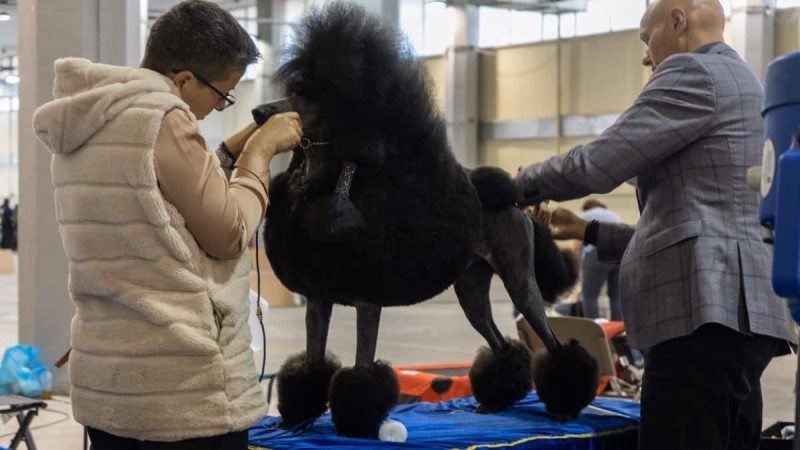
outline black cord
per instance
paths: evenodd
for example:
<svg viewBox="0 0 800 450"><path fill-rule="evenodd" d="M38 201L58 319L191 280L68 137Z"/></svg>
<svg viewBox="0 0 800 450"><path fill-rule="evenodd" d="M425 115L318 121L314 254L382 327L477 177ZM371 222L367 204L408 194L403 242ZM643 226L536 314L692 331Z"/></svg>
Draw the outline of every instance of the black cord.
<svg viewBox="0 0 800 450"><path fill-rule="evenodd" d="M273 389L277 376L277 373L272 373L265 376L269 379L267 394L267 403L271 405L272 401L272 397Z"/></svg>
<svg viewBox="0 0 800 450"><path fill-rule="evenodd" d="M256 264L257 278L257 298L256 313L260 326L262 334L262 362L259 383L263 381L265 375L266 355L266 336L265 327L263 321L263 313L261 307L261 281L260 264L259 241L259 236L260 226L255 235Z"/></svg>
<svg viewBox="0 0 800 450"><path fill-rule="evenodd" d="M265 376L266 352L266 336L264 323L260 319L260 325L262 332L262 345L264 346L262 350L262 362L261 371L260 375L259 382L262 382Z"/></svg>

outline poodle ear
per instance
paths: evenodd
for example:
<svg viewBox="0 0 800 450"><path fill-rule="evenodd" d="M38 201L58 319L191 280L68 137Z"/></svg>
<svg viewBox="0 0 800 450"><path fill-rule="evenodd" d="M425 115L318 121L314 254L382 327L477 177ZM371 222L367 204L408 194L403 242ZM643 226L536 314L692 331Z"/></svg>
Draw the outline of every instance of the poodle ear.
<svg viewBox="0 0 800 450"><path fill-rule="evenodd" d="M332 142L332 151L336 157L344 161L352 161L360 165L364 164L373 167L382 165L385 160L386 152L389 145L386 141L386 138L375 133L365 130L337 134L336 142Z"/></svg>
<svg viewBox="0 0 800 450"><path fill-rule="evenodd" d="M358 164L351 161L347 161L342 164L340 175L334 193L311 203L305 211L305 226L311 238L318 241L327 242L341 242L350 239L358 232L364 229L366 225L364 218L356 206L349 198L350 190Z"/></svg>
<svg viewBox="0 0 800 450"><path fill-rule="evenodd" d="M333 243L346 241L365 228L366 224L362 215L355 205L346 196L334 193L310 204L305 214L304 221L305 227L311 238L317 241Z"/></svg>
<svg viewBox="0 0 800 450"><path fill-rule="evenodd" d="M534 262L534 270L537 283L545 301L551 304L557 301L558 296L570 289L577 283L577 262L561 250L553 239L549 227L535 218L531 218L534 226L535 243Z"/></svg>

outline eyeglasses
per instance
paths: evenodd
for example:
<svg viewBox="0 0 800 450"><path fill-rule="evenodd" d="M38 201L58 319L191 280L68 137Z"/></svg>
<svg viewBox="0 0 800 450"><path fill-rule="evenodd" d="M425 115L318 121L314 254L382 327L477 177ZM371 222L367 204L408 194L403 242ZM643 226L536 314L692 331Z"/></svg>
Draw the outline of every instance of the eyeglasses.
<svg viewBox="0 0 800 450"><path fill-rule="evenodd" d="M216 103L214 107L217 111L222 111L228 107L234 105L237 99L231 94L225 94L215 87L208 81L205 78L190 70L190 71L199 81L212 89L216 93L220 96ZM183 70L173 70L173 72L177 73Z"/></svg>

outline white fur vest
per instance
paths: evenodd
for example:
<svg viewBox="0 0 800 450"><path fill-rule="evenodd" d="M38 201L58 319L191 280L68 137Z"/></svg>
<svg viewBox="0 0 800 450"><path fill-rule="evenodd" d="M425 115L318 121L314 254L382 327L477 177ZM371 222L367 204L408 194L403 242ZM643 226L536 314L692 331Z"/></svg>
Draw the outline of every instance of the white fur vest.
<svg viewBox="0 0 800 450"><path fill-rule="evenodd" d="M53 153L52 174L60 232L69 262L69 290L77 311L72 321L70 375L74 416L78 422L116 435L143 440L172 441L223 434L248 428L266 414L265 400L257 380L248 327L249 255L225 262L211 258L200 249L177 210L162 197L154 172L154 146L164 115L173 108L190 109L172 90L171 80L153 71L95 64L83 59L56 60L55 100L39 108L33 117L36 134Z"/></svg>

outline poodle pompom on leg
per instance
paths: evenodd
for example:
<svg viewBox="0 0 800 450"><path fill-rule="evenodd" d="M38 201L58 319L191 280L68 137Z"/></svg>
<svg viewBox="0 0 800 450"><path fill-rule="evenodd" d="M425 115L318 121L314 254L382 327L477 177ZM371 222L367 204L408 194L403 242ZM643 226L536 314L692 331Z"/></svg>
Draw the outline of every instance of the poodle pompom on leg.
<svg viewBox="0 0 800 450"><path fill-rule="evenodd" d="M487 347L480 348L469 374L470 380L475 398L480 404L477 412L484 413L493 413L508 410L531 391L533 383L533 356L525 344L519 341L506 339L507 346L500 352L494 352Z"/></svg>
<svg viewBox="0 0 800 450"><path fill-rule="evenodd" d="M337 357L331 353L327 353L324 360L307 363L305 351L288 358L281 367L278 373L277 384L279 404L278 409L282 417L281 428L290 428L306 421L321 416L327 409L327 397L330 383L332 378L341 365Z"/></svg>
<svg viewBox="0 0 800 450"><path fill-rule="evenodd" d="M393 369L386 363L382 361L377 361L370 364L341 369L335 375L331 383L329 398L332 419L339 434L347 437L364 438L370 438L376 435L381 423L398 402L400 392L398 379Z"/></svg>
<svg viewBox="0 0 800 450"><path fill-rule="evenodd" d="M599 370L597 362L576 340L572 339L566 345L562 345L549 353L544 351L536 354L534 358L534 370L533 374L535 386L540 399L544 402L549 412L557 416L560 421L567 421L578 418L582 409L595 398L599 380Z"/></svg>

